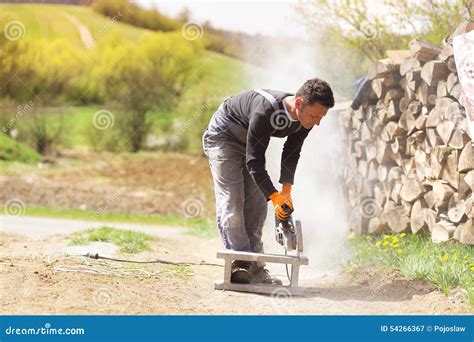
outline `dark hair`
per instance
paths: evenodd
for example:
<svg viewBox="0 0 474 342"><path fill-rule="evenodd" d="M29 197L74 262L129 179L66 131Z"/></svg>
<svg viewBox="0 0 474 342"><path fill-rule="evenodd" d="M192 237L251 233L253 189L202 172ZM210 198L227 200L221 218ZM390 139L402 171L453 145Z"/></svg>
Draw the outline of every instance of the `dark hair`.
<svg viewBox="0 0 474 342"><path fill-rule="evenodd" d="M315 103L318 103L328 108L332 108L335 103L333 93L331 88L327 82L318 78L312 78L314 79L307 80L294 95L302 97L304 105L311 105Z"/></svg>

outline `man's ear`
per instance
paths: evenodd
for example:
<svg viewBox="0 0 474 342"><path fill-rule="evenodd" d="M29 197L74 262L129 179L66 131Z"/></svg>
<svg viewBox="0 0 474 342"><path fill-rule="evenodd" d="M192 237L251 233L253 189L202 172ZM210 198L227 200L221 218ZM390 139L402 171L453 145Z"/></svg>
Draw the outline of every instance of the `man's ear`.
<svg viewBox="0 0 474 342"><path fill-rule="evenodd" d="M301 108L303 104L303 99L299 97L296 97L295 100L295 106L297 109L301 109Z"/></svg>

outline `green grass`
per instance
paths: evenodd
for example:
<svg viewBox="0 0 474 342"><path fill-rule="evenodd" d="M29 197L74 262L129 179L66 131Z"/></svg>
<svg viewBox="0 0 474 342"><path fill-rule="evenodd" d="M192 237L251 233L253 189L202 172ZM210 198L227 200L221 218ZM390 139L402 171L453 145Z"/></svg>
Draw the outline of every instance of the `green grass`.
<svg viewBox="0 0 474 342"><path fill-rule="evenodd" d="M0 134L0 160L9 161L18 161L26 163L35 163L41 161L41 155L35 151L24 144L18 142L10 138L3 134Z"/></svg>
<svg viewBox="0 0 474 342"><path fill-rule="evenodd" d="M354 254L347 266L351 268L364 265L372 265L391 268L400 270L408 279L420 279L434 283L446 296L453 287L460 286L467 291L470 304L474 308L474 247L453 242L438 244L432 243L428 236L416 235L407 235L403 233L394 235L368 236L353 235L349 236L349 247L353 249Z"/></svg>
<svg viewBox="0 0 474 342"><path fill-rule="evenodd" d="M184 98L191 99L205 99L210 97L214 98L225 97L249 88L253 85L249 81L249 75L253 75L260 72L260 69L252 65L247 64L233 58L212 52L206 52L200 64L200 70L203 74L203 78L197 83L196 83L185 92Z"/></svg>
<svg viewBox="0 0 474 342"><path fill-rule="evenodd" d="M0 13L5 14L22 23L25 27L25 37L33 39L56 39L61 38L66 39L71 43L78 48L85 49L76 26L63 14L66 13L75 17L83 24L88 27L93 37L99 39L108 34L118 34L132 41L137 41L140 36L150 31L119 22L113 22L113 24L103 16L93 11L90 7L49 4L0 4Z"/></svg>
<svg viewBox="0 0 474 342"><path fill-rule="evenodd" d="M56 208L36 207L28 206L25 211L25 215L30 216L73 219L88 220L97 220L102 222L119 223L144 224L152 225L184 227L190 235L206 238L211 238L217 236L215 225L202 218L189 218L177 216L166 216L148 215L134 214L112 213L102 213L96 216L96 212L79 210L80 209L64 209Z"/></svg>
<svg viewBox="0 0 474 342"><path fill-rule="evenodd" d="M126 253L135 254L143 251L150 250L149 241L155 240L154 236L140 232L118 229L104 226L100 228L93 228L72 234L73 239L69 245L86 245L92 242L109 242L121 247L120 251Z"/></svg>
<svg viewBox="0 0 474 342"><path fill-rule="evenodd" d="M102 108L95 106L80 106L76 107L66 107L62 112L64 120L64 127L68 134L64 138L63 145L70 147L81 147L90 146L90 139L88 138L87 131L93 128L93 118L95 113L100 110L106 107Z"/></svg>

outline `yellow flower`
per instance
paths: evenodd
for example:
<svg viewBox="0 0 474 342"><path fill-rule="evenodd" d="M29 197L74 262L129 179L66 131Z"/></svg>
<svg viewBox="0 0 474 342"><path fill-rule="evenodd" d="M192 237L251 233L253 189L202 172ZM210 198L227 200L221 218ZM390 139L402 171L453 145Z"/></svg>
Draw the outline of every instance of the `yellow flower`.
<svg viewBox="0 0 474 342"><path fill-rule="evenodd" d="M352 268L348 268L346 271L349 273L351 273L353 271Z"/></svg>
<svg viewBox="0 0 474 342"><path fill-rule="evenodd" d="M393 247L396 248L400 247L401 246L397 243L398 244L394 244Z"/></svg>
<svg viewBox="0 0 474 342"><path fill-rule="evenodd" d="M398 238L395 236L393 236L392 239L392 243L394 243L398 242Z"/></svg>
<svg viewBox="0 0 474 342"><path fill-rule="evenodd" d="M386 235L384 235L384 240L390 239L390 236Z"/></svg>
<svg viewBox="0 0 474 342"><path fill-rule="evenodd" d="M401 249L397 249L397 253L401 253L403 251Z"/></svg>
<svg viewBox="0 0 474 342"><path fill-rule="evenodd" d="M376 242L375 246L377 246L377 247L381 245L382 243L383 242L380 241Z"/></svg>
<svg viewBox="0 0 474 342"><path fill-rule="evenodd" d="M383 246L386 246L390 243L388 241L384 241L383 244Z"/></svg>
<svg viewBox="0 0 474 342"><path fill-rule="evenodd" d="M400 236L402 238L406 237L407 234L405 233L401 233Z"/></svg>
<svg viewBox="0 0 474 342"><path fill-rule="evenodd" d="M474 271L474 266L471 266L470 270L473 271Z"/></svg>
<svg viewBox="0 0 474 342"><path fill-rule="evenodd" d="M467 260L468 258L467 254L465 257L464 255L464 259Z"/></svg>
<svg viewBox="0 0 474 342"><path fill-rule="evenodd" d="M446 254L443 256L442 256L441 260L444 261L448 261L449 260L449 256Z"/></svg>

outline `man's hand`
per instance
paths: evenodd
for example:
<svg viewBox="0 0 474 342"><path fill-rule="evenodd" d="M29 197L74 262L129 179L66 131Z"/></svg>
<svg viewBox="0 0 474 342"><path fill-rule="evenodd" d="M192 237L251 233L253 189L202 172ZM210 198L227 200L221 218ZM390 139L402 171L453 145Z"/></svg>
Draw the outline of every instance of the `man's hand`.
<svg viewBox="0 0 474 342"><path fill-rule="evenodd" d="M284 195L286 198L286 202L293 210L293 205L291 195L291 189L292 185L289 183L283 183L283 185L282 190L280 194Z"/></svg>
<svg viewBox="0 0 474 342"><path fill-rule="evenodd" d="M276 216L277 216L278 220L283 221L287 220L290 214L293 209L293 205L291 197L291 184L284 183L281 193L275 192L271 195L269 197L272 201ZM291 209L291 211L285 210L284 205Z"/></svg>

